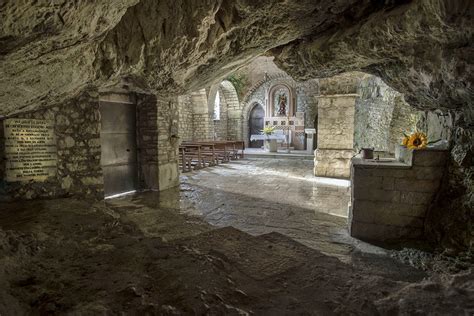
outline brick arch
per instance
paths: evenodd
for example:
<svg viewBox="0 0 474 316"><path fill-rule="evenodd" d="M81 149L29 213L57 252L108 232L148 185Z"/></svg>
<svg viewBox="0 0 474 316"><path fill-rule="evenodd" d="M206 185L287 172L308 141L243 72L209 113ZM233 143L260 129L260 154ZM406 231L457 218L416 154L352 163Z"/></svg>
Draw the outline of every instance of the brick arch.
<svg viewBox="0 0 474 316"><path fill-rule="evenodd" d="M210 115L213 115L215 99L218 91L221 99L221 119L219 122L215 122L214 127L215 129L220 131L220 136L225 135L225 138L232 140L242 140L242 124L241 115L242 109L237 92L233 84L229 80L225 80L212 86L208 89L208 106Z"/></svg>

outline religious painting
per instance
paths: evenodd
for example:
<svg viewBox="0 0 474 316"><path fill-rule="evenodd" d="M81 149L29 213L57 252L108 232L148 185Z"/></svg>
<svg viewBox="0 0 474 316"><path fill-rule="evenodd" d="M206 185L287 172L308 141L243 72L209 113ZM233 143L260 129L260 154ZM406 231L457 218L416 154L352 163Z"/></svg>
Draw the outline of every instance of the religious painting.
<svg viewBox="0 0 474 316"><path fill-rule="evenodd" d="M278 88L274 93L273 101L274 103L274 111L273 116L286 116L288 115L289 107L289 93L288 89L284 88Z"/></svg>

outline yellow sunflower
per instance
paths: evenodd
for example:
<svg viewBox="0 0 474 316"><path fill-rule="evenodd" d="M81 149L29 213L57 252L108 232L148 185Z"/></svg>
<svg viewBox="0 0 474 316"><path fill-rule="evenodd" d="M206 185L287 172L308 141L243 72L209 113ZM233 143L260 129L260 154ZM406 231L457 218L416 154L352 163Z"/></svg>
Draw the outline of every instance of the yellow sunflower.
<svg viewBox="0 0 474 316"><path fill-rule="evenodd" d="M424 133L420 132L415 132L410 136L408 141L407 143L407 147L410 149L421 149L426 147L427 145L427 137Z"/></svg>
<svg viewBox="0 0 474 316"><path fill-rule="evenodd" d="M406 147L408 144L410 137L408 136L404 136L404 137L402 141L402 145Z"/></svg>

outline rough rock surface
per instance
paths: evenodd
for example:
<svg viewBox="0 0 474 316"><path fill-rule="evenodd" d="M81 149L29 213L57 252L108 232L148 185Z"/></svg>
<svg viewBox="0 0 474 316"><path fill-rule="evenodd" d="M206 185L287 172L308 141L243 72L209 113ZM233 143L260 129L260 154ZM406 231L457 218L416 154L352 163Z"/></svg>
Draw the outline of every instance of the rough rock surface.
<svg viewBox="0 0 474 316"><path fill-rule="evenodd" d="M472 34L474 30L472 16L474 5L469 1L422 0L400 5L393 9L380 10L364 20L320 34L315 34L275 49L276 63L293 75L299 78L327 77L351 70L361 70L378 76L398 91L403 93L410 104L427 109L443 108L448 109L459 109L472 105L473 91L472 82L474 82L472 61L473 49Z"/></svg>
<svg viewBox="0 0 474 316"><path fill-rule="evenodd" d="M21 2L13 1L3 1L0 5L0 72L0 102L1 106L0 115L25 109L28 104L33 108L43 105L51 105L77 94L84 86L94 80L95 74L93 66L98 44L111 29L118 23L128 7L139 2L135 0L109 0L97 2L85 1L27 1Z"/></svg>
<svg viewBox="0 0 474 316"><path fill-rule="evenodd" d="M327 0L319 1L255 1L251 0L194 2L180 0L172 2L148 0L136 1L104 1L97 5L85 0L72 3L68 1L25 3L9 0L0 7L2 26L0 36L2 46L0 70L5 73L0 82L0 101L3 105L0 113L5 114L27 106L33 107L61 100L90 81L100 85L118 84L123 77L128 77L136 84L176 94L185 90L194 90L226 74L273 47L285 44L303 36L322 32L341 24L348 25L352 21L357 21L382 7L367 1L361 4L354 0L337 2Z"/></svg>
<svg viewBox="0 0 474 316"><path fill-rule="evenodd" d="M172 198L153 194L113 201L111 205L66 199L51 201L33 201L11 204L0 215L0 313L8 315L38 314L51 315L74 314L121 314L180 315L210 314L215 315L286 314L357 315L403 314L409 315L417 313L458 315L468 313L472 308L472 275L468 271L441 279L434 276L422 280L429 275L386 257L352 252L352 264L347 264L277 233L253 236L230 227L214 229L199 217L185 216L171 206L179 199L180 191L170 193ZM180 197L191 202L192 198Z"/></svg>

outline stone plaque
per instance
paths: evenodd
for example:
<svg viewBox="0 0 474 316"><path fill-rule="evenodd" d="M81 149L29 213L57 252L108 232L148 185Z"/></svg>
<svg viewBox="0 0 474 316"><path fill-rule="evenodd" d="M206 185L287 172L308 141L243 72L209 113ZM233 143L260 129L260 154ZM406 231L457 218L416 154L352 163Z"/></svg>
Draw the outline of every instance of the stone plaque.
<svg viewBox="0 0 474 316"><path fill-rule="evenodd" d="M54 126L53 121L28 119L7 119L2 123L4 124L5 146L6 170L6 182L27 181L31 180L40 181L45 181L48 177L56 176L57 166L57 153L56 142L54 134Z"/></svg>

